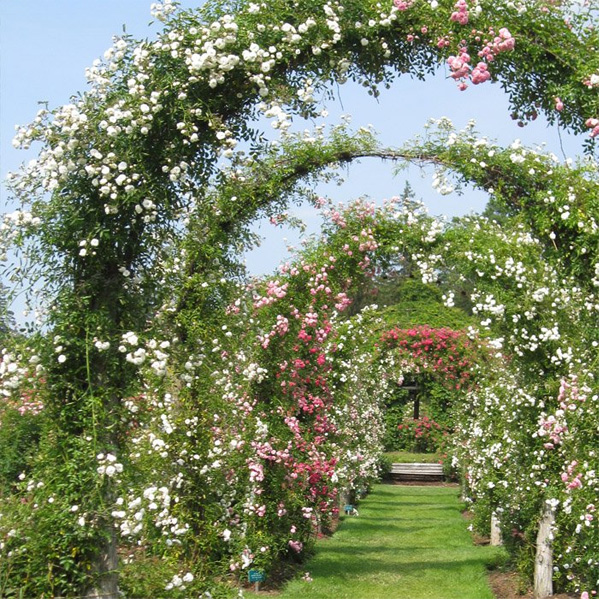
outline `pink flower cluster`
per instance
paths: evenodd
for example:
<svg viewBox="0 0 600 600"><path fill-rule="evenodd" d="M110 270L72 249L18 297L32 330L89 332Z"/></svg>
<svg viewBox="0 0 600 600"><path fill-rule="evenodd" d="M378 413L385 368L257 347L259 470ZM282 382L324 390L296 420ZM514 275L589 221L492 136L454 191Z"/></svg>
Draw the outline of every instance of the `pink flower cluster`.
<svg viewBox="0 0 600 600"><path fill-rule="evenodd" d="M277 315L276 323L272 330L265 334L257 336L262 347L265 349L270 345L271 341L276 335L283 336L288 332L289 328L289 320L285 316L281 315Z"/></svg>
<svg viewBox="0 0 600 600"><path fill-rule="evenodd" d="M550 438L550 441L545 443L544 446L547 449L552 449L561 444L563 434L567 432L568 430L567 426L557 420L556 416L551 415L546 418L542 418L540 424L540 428L538 432L539 436L546 436Z"/></svg>
<svg viewBox="0 0 600 600"><path fill-rule="evenodd" d="M408 329L394 328L384 333L381 338L384 348L397 350L401 362L415 374L421 370L443 375L444 382L458 390L471 379L470 368L475 359L474 352L474 346L464 332L445 328L435 328L426 325ZM408 359L408 364L401 361Z"/></svg>
<svg viewBox="0 0 600 600"><path fill-rule="evenodd" d="M596 118L590 118L586 120L585 124L588 129L592 129L589 136L593 138L598 136L599 132L599 120Z"/></svg>
<svg viewBox="0 0 600 600"><path fill-rule="evenodd" d="M43 402L37 398L38 392L38 385L42 385L45 383L44 379L39 379L34 375L28 375L28 381L29 385L23 388L19 397L14 399L9 399L7 403L13 408L16 408L21 415L29 414L36 415L40 413L44 408Z"/></svg>
<svg viewBox="0 0 600 600"><path fill-rule="evenodd" d="M410 8L413 4L412 0L394 0L394 6L400 11L404 11Z"/></svg>
<svg viewBox="0 0 600 600"><path fill-rule="evenodd" d="M325 216L330 218L331 221L340 228L343 229L347 227L347 223L342 213L332 208L328 213L325 213Z"/></svg>
<svg viewBox="0 0 600 600"><path fill-rule="evenodd" d="M515 46L515 39L507 28L501 28L498 33L498 35L494 37L493 42L488 42L485 48L489 48L489 53L485 53L485 49L481 51L488 60L493 60L492 57L500 53L513 50Z"/></svg>
<svg viewBox="0 0 600 600"><path fill-rule="evenodd" d="M469 20L469 16L467 3L463 0L458 0L454 6L457 10L452 13L450 19L452 21L457 22L462 25L468 24Z"/></svg>
<svg viewBox="0 0 600 600"><path fill-rule="evenodd" d="M576 401L580 403L586 401L586 396L578 387L576 378L573 376L570 384L565 378L561 379L558 396L557 399L562 410L575 410L577 407Z"/></svg>
<svg viewBox="0 0 600 600"><path fill-rule="evenodd" d="M28 413L35 415L39 414L43 409L44 405L41 401L34 399L30 399L24 395L21 399L21 402L17 409L21 415Z"/></svg>
<svg viewBox="0 0 600 600"><path fill-rule="evenodd" d="M288 283L281 284L278 280L272 281L272 280L267 283L267 288L265 296L255 298L254 304L254 308L259 308L271 304L277 300L285 297L287 292Z"/></svg>
<svg viewBox="0 0 600 600"><path fill-rule="evenodd" d="M363 229L361 232L361 238L366 238L366 240L363 240L356 236L352 239L356 242L360 242L359 247L359 251L365 253L363 252L375 251L378 247L378 243L376 242L371 229Z"/></svg>
<svg viewBox="0 0 600 600"><path fill-rule="evenodd" d="M586 513L584 516L584 521L589 525L594 519L594 515L590 514L596 511L596 506L593 504L588 504L586 507Z"/></svg>
<svg viewBox="0 0 600 600"><path fill-rule="evenodd" d="M289 215L286 213L285 213L277 215L273 216L272 215L269 219L270 224L277 226L281 226L285 224L287 219Z"/></svg>
<svg viewBox="0 0 600 600"><path fill-rule="evenodd" d="M447 61L447 63L452 71L451 77L456 80L464 78L469 75L469 68L468 63L472 60L465 47L460 47L458 56L450 56Z"/></svg>
<svg viewBox="0 0 600 600"><path fill-rule="evenodd" d="M250 428L255 419L261 422L245 448L245 481L249 484L247 500L240 506L246 516L238 515L234 509L229 523L237 527L234 519L261 518L260 528L285 531L285 542L290 552L303 552L302 543L313 533L318 522L339 512L338 489L335 484L341 456L336 440L347 434L336 420L331 376L335 351L335 322L330 318L333 310L341 311L350 306L348 272L359 264L368 266L368 255L377 250L373 224L375 206L359 203L351 207L326 208L325 212L335 227L329 247L320 255L287 263L280 267L278 276L269 281L256 281L248 288L252 295L253 317L258 325L256 333L258 340L253 363L269 370L269 377L259 378L256 369L239 367L235 372L243 377L240 390L235 399L237 415L246 415L243 405L252 397L254 404L248 406L254 418L241 420ZM277 417L269 414L263 398L273 398ZM232 432L236 441L243 434L245 425L236 423ZM232 469L226 480L233 485L236 476ZM262 425L281 422L284 426L262 428ZM232 448L231 440L222 439L223 447ZM234 314L242 303L234 303L230 312ZM268 503L273 494L277 495L277 503ZM304 518L296 522L300 509ZM360 463L355 471L360 475ZM357 413L355 423L361 419Z"/></svg>
<svg viewBox="0 0 600 600"><path fill-rule="evenodd" d="M484 82L490 79L491 77L490 73L489 73L487 64L484 62L479 62L476 66L471 73L471 81L476 85Z"/></svg>
<svg viewBox="0 0 600 600"><path fill-rule="evenodd" d="M581 480L582 473L577 473L574 477L573 475L575 468L578 464L574 459L567 468L567 470L561 474L561 480L567 484L567 489L570 490L581 488L583 484Z"/></svg>
<svg viewBox="0 0 600 600"><path fill-rule="evenodd" d="M250 482L259 482L264 480L264 473L262 464L251 461L249 461L248 468L249 466Z"/></svg>
<svg viewBox="0 0 600 600"><path fill-rule="evenodd" d="M494 37L492 41L486 41L482 49L478 51L478 55L482 60L477 63L475 67L471 69L470 65L471 59L466 47L466 41L462 39L457 56L451 56L446 60L452 72L450 77L459 81L458 88L464 90L468 87L465 80L469 80L476 85L488 81L491 77L487 63L492 62L499 53L513 50L516 42L507 28L501 28L497 36ZM443 47L450 44L445 38L438 39L438 47ZM490 35L494 35L494 31L490 29ZM475 39L480 42L480 38L478 35ZM456 12L452 15L464 14ZM458 20L457 16L456 18L452 20ZM456 6L460 5L460 1Z"/></svg>
<svg viewBox="0 0 600 600"><path fill-rule="evenodd" d="M268 460L278 464L285 463L290 460L290 449L286 448L282 450L275 449L270 442L262 442L252 441L251 445L258 457L264 460ZM256 464L251 462L249 464L250 472ZM261 469L260 472L264 479L264 471L262 471L262 465L260 465ZM258 481L262 481L262 479L255 479ZM252 481L252 474L251 479Z"/></svg>
<svg viewBox="0 0 600 600"><path fill-rule="evenodd" d="M335 308L342 313L345 309L352 304L352 300L349 298L345 292L341 292L337 294L336 299Z"/></svg>

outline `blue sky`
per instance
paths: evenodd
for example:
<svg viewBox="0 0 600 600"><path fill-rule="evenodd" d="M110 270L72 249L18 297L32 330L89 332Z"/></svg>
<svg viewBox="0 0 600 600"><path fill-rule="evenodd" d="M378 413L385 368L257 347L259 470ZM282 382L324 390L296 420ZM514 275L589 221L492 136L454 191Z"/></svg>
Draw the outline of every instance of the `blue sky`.
<svg viewBox="0 0 600 600"><path fill-rule="evenodd" d="M39 108L38 101L47 101L51 108L68 102L71 95L86 88L84 70L111 45L113 35L121 34L125 24L127 32L137 38L154 37L158 24L149 29L151 0L1 0L0 5L0 175L3 180L9 171L16 170L21 162L29 160L35 154L14 150L11 143L15 124L25 124L31 121ZM488 83L460 92L442 68L437 75L424 82L402 77L390 90L384 90L378 103L356 86L343 86L337 99L327 106L332 123L343 113L351 113L353 127L372 124L386 145L399 145L421 131L428 118L449 117L457 127L464 127L470 118L475 119L480 132L505 144L517 138L528 144L547 143L547 148L562 158L561 139L566 156L580 154L581 140L562 132L561 137L556 126L550 128L542 118L522 129L510 119L507 100L499 86ZM348 183L340 188L325 187L320 191L342 201L367 194L377 201L400 193L407 178L434 214L455 215L484 208L484 194L469 193L462 197L437 195L430 185L431 176L424 179L415 167L393 179L390 166L383 166L377 161L366 161L348 171ZM263 247L248 257L248 266L253 273L270 272L284 255L286 243L279 230L263 225L259 232L269 237ZM9 198L3 185L0 190L3 208ZM193 0L184 0L183 5L190 8L200 3ZM311 230L315 229L318 223L311 218Z"/></svg>

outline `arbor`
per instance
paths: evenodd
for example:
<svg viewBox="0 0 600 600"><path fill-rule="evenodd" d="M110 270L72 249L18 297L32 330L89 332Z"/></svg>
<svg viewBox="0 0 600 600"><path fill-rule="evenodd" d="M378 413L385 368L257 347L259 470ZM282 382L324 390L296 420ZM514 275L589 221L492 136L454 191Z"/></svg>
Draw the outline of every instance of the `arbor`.
<svg viewBox="0 0 600 600"><path fill-rule="evenodd" d="M5 218L4 243L23 248L49 281L48 335L36 353L44 378L43 401L51 425L23 485L25 504L7 500L21 524L2 549L9 593L75 594L93 588L99 595L117 595L117 535L126 536L147 521L156 529L144 539L149 553L164 535L176 549L181 536L202 534L230 481L226 477L211 484L196 509L201 516L194 529L180 523L178 509L196 470L185 445L187 436L208 450L207 456L217 462L222 441L248 443L252 435L266 435L257 420L237 441L231 427L221 430L210 418L231 399L220 388L241 393L234 401L268 403L274 380L261 380L260 364L236 346L236 359L249 370L238 374L233 365L221 384L196 372L229 338L220 317L236 307L237 245L247 239L247 226L258 214L276 214L305 175L368 154L404 160L429 160L455 170L512 206L545 243L533 247L573 278L588 276L596 257L593 219L587 219L590 198L595 198L591 176L584 166L573 171L523 149L499 149L472 137L454 134L442 122L439 135L394 152L379 148L365 131L350 134L340 127L328 139L318 132L306 139L286 135L292 115L318 117L318 94L349 77L362 82L374 93L401 72L423 77L444 60L461 87L496 77L509 93L517 118L533 118L535 111L576 130L597 133L597 74L593 50L598 46L592 10L568 13L568 8L534 3L531 7L397 1L395 6L353 0L345 3L210 3L198 11L180 11L169 1L154 5L155 16L166 23L163 34L155 41L139 42L122 37L107 54L106 62L90 70L91 91L54 111L42 111L17 137L25 148L34 141L42 142L39 159L11 180L15 198L24 209ZM383 248L394 242L376 229L355 232L359 244L354 259L343 249L344 232L334 211L329 239L340 240L340 264L333 269L334 287L316 279L329 259L318 246L307 251L308 269L299 279L328 307L317 313L316 324L303 326L307 366L299 367L288 382L296 383L298 369L310 369L302 400L312 411L309 441L331 400L319 398L317 378L331 363L321 349L330 331L331 303L344 305L353 282L367 275L380 232ZM260 347L249 346L275 369L275 348L285 324L267 321L290 273L257 289L247 317L266 306ZM144 487L137 468L171 460L165 485ZM281 145L264 144L253 121L259 115L271 119L283 133ZM120 507L141 497L125 498L129 486L148 501L139 519ZM200 574L174 574L166 592L177 595ZM317 459L302 473L331 478L332 465ZM355 207L348 216L356 224L372 218L370 207ZM348 416L367 395L368 386L347 397ZM422 277L432 278L437 262L416 257ZM218 544L215 529L198 552L209 557ZM314 306L306 299L298 322L312 323ZM28 572L27 586L14 593L14 574ZM314 491L313 501L333 504L329 489ZM346 367L358 382L361 362L347 358ZM316 346L307 326L326 331ZM24 369L29 358L23 355L11 375ZM237 150L240 141L252 142L247 154ZM471 70L469 52L482 60ZM240 549L240 565L252 557ZM573 294L582 303L588 289ZM60 526L60 541L48 534ZM345 431L343 413L336 429ZM556 202L545 202L548 188ZM258 466L251 484L260 481ZM18 394L18 379L9 394ZM179 560L175 550L169 568Z"/></svg>

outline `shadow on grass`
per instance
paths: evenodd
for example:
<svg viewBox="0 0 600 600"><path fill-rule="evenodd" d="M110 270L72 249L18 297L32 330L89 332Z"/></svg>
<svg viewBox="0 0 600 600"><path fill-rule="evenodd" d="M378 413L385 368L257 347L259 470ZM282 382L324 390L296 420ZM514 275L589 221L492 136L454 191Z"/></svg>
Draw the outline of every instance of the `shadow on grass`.
<svg viewBox="0 0 600 600"><path fill-rule="evenodd" d="M448 495L448 490L455 488L439 487L432 485L416 485L406 486L387 484L379 484L374 492L379 497L385 497L389 496L393 497L404 496L412 496L419 497L423 496L444 497Z"/></svg>
<svg viewBox="0 0 600 600"><path fill-rule="evenodd" d="M424 577L428 571L440 571L450 575L462 572L464 568L475 571L488 568L496 562L491 558L464 558L452 560L445 559L419 560L410 561L410 550L401 553L396 550L390 551L385 548L379 547L370 552L358 552L351 559L346 551L336 559L329 559L322 555L312 564L312 577L323 576L330 578L360 577L366 575L378 577L388 573L395 575L400 575L407 578Z"/></svg>
<svg viewBox="0 0 600 600"><path fill-rule="evenodd" d="M399 517L394 519L389 519L383 524L381 520L374 517L362 517L361 515L360 520L355 520L351 525L344 521L344 528L340 531L340 535L347 535L351 536L360 535L371 532L395 533L402 535L421 532L428 529L439 528L439 524L435 521L446 522L443 518L437 519L428 518L429 524L414 525L414 519L403 519Z"/></svg>
<svg viewBox="0 0 600 600"><path fill-rule="evenodd" d="M385 507L386 512L397 512L397 509L403 507L414 507L414 506L426 508L431 508L443 510L449 509L458 512L455 502L447 503L440 502L440 498L433 501L413 502L402 501L402 500L394 502L381 502L373 500L364 503L365 508L378 507L378 506Z"/></svg>
<svg viewBox="0 0 600 600"><path fill-rule="evenodd" d="M497 562L496 549L473 546L460 513L460 502L457 495L446 488L415 487L402 489L381 485L374 488L372 495L359 504L360 515L356 517L343 517L340 527L333 537L319 543L315 554L305 567L314 579L312 584L296 580L283 591L283 597L294 598L433 598L493 598L485 577L485 570Z"/></svg>

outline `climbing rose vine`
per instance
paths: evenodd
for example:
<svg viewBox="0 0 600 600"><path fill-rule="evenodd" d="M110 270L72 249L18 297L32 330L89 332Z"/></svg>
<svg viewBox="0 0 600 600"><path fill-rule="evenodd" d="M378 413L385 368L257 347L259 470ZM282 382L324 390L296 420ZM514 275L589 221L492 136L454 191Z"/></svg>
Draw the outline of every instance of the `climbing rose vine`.
<svg viewBox="0 0 600 600"><path fill-rule="evenodd" d="M417 373L425 371L432 373L450 387L458 389L466 385L473 376L473 364L478 357L475 345L464 332L441 328L435 329L426 325L408 329L395 328L383 334L382 339L382 348L388 351L394 350L402 372L410 371Z"/></svg>

